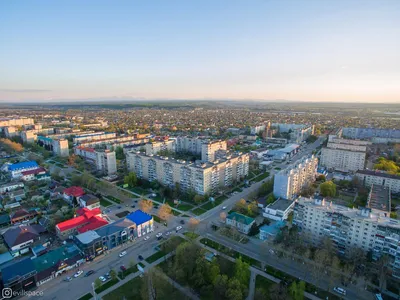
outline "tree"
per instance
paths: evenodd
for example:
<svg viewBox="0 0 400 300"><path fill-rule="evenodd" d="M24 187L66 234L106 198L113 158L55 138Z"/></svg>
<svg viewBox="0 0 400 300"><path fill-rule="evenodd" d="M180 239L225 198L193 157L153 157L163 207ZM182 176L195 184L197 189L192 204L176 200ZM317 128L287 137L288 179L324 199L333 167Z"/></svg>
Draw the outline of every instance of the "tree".
<svg viewBox="0 0 400 300"><path fill-rule="evenodd" d="M188 225L190 229L190 230L194 232L196 229L200 221L196 218L193 218L193 217L189 219Z"/></svg>
<svg viewBox="0 0 400 300"><path fill-rule="evenodd" d="M137 184L138 179L137 178L136 174L133 172L129 172L129 174L128 175L124 177L124 182L126 185L127 183L129 187L135 187Z"/></svg>
<svg viewBox="0 0 400 300"><path fill-rule="evenodd" d="M258 234L259 233L259 229L255 222L254 222L251 227L248 235L250 236L254 236Z"/></svg>
<svg viewBox="0 0 400 300"><path fill-rule="evenodd" d="M254 201L250 203L247 207L247 212L249 216L254 216L258 215L258 205L256 201Z"/></svg>
<svg viewBox="0 0 400 300"><path fill-rule="evenodd" d="M141 210L147 213L151 211L153 208L153 202L150 200L145 199L141 199L139 203L139 206Z"/></svg>
<svg viewBox="0 0 400 300"><path fill-rule="evenodd" d="M172 210L168 203L164 204L162 204L160 208L159 207L158 215L162 220L167 221L172 217Z"/></svg>
<svg viewBox="0 0 400 300"><path fill-rule="evenodd" d="M242 300L243 298L243 294L241 285L239 280L235 278L231 278L228 283L228 289L225 296L227 299L234 300Z"/></svg>
<svg viewBox="0 0 400 300"><path fill-rule="evenodd" d="M72 167L76 167L77 166L76 159L77 161L77 156L74 154L70 155L68 158L68 162L67 160L68 165Z"/></svg>
<svg viewBox="0 0 400 300"><path fill-rule="evenodd" d="M116 159L121 160L125 159L125 155L123 151L123 148L119 146L117 147L116 147L115 151L116 155Z"/></svg>
<svg viewBox="0 0 400 300"><path fill-rule="evenodd" d="M288 299L288 296L286 286L281 283L272 285L269 291L269 295L271 299L278 300L284 300Z"/></svg>
<svg viewBox="0 0 400 300"><path fill-rule="evenodd" d="M98 278L96 278L95 282L94 280L94 285L95 289L97 289L101 287L102 283L100 279Z"/></svg>
<svg viewBox="0 0 400 300"><path fill-rule="evenodd" d="M198 194L196 195L195 195L193 200L194 200L196 204L202 204L200 203L204 202L205 198L204 196Z"/></svg>
<svg viewBox="0 0 400 300"><path fill-rule="evenodd" d="M18 143L14 142L9 139L4 138L0 138L0 142L1 146L5 148L5 150L9 153L22 152L24 149L22 145Z"/></svg>
<svg viewBox="0 0 400 300"><path fill-rule="evenodd" d="M240 199L237 203L236 201L235 207L234 209L240 213L246 213L247 209L247 205L245 199Z"/></svg>
<svg viewBox="0 0 400 300"><path fill-rule="evenodd" d="M225 222L227 217L227 216L226 212L221 212L220 214L220 218L222 222Z"/></svg>
<svg viewBox="0 0 400 300"><path fill-rule="evenodd" d="M326 176L322 174L317 177L317 181L320 181L325 182L326 180Z"/></svg>
<svg viewBox="0 0 400 300"><path fill-rule="evenodd" d="M214 283L214 299L224 299L227 292L228 288L229 279L227 275L221 275L221 274L217 276Z"/></svg>
<svg viewBox="0 0 400 300"><path fill-rule="evenodd" d="M114 269L111 269L109 273L110 273L111 280L114 280L112 281L116 280L117 276L117 275Z"/></svg>
<svg viewBox="0 0 400 300"><path fill-rule="evenodd" d="M247 286L250 278L250 273L249 264L243 261L242 260L240 256L235 262L235 273L234 277L240 282L243 287Z"/></svg>
<svg viewBox="0 0 400 300"><path fill-rule="evenodd" d="M289 288L289 292L292 297L293 300L302 300L304 299L305 283L304 281L301 281L297 283L295 280L290 286Z"/></svg>
<svg viewBox="0 0 400 300"><path fill-rule="evenodd" d="M254 296L254 300L267 300L268 298L268 296L266 292L261 288L257 288L255 291Z"/></svg>
<svg viewBox="0 0 400 300"><path fill-rule="evenodd" d="M309 197L313 195L315 193L315 189L312 184L309 184L305 185L302 189L300 195L301 193L301 196L305 197Z"/></svg>
<svg viewBox="0 0 400 300"><path fill-rule="evenodd" d="M322 195L322 196L327 197L332 197L336 195L336 185L331 181L326 181L320 185L320 191Z"/></svg>

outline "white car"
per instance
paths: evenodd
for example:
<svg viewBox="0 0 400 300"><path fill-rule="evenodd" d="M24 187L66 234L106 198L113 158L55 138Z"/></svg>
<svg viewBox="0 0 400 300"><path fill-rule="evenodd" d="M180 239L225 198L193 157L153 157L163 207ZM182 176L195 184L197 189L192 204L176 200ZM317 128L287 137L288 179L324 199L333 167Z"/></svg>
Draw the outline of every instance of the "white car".
<svg viewBox="0 0 400 300"><path fill-rule="evenodd" d="M144 239L144 241L146 241L151 238L149 236L145 236Z"/></svg>
<svg viewBox="0 0 400 300"><path fill-rule="evenodd" d="M74 278L76 278L83 274L83 271L82 270L78 270L74 275Z"/></svg>
<svg viewBox="0 0 400 300"><path fill-rule="evenodd" d="M160 233L159 233L155 236L158 238L162 236L164 234Z"/></svg>
<svg viewBox="0 0 400 300"><path fill-rule="evenodd" d="M334 287L333 290L338 293L342 295L346 295L346 290L340 287Z"/></svg>
<svg viewBox="0 0 400 300"><path fill-rule="evenodd" d="M122 251L119 255L120 258L126 255L128 253L126 251Z"/></svg>
<svg viewBox="0 0 400 300"><path fill-rule="evenodd" d="M226 208L228 207L224 206L223 205L222 210L226 210Z"/></svg>
<svg viewBox="0 0 400 300"><path fill-rule="evenodd" d="M182 226L177 226L176 229L176 231L178 231L182 229Z"/></svg>
<svg viewBox="0 0 400 300"><path fill-rule="evenodd" d="M170 232L166 232L166 234L164 235L168 236L172 233Z"/></svg>
<svg viewBox="0 0 400 300"><path fill-rule="evenodd" d="M102 282L108 281L107 280L105 277L101 276L100 275L99 280Z"/></svg>

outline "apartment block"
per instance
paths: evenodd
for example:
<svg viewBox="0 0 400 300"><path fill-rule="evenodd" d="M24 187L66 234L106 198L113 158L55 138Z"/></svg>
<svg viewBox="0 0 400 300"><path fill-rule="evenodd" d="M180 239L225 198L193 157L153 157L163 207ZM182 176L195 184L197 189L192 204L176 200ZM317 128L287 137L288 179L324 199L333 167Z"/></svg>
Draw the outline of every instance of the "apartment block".
<svg viewBox="0 0 400 300"><path fill-rule="evenodd" d="M98 150L91 148L80 146L74 147L74 153L92 164L96 165L97 170L101 171L109 175L115 174L117 172L116 157L115 151L105 150Z"/></svg>
<svg viewBox="0 0 400 300"><path fill-rule="evenodd" d="M227 149L227 145L226 141L218 140L219 141L214 141L202 144L201 159L206 162L212 162L219 158L218 153L218 151L226 151Z"/></svg>
<svg viewBox="0 0 400 300"><path fill-rule="evenodd" d="M145 147L146 151L146 155L155 155L162 151L168 150L169 151L175 152L175 140L174 140L170 139L172 140L161 141L151 142L146 144Z"/></svg>
<svg viewBox="0 0 400 300"><path fill-rule="evenodd" d="M357 151L341 149L333 148L326 147L321 150L321 166L331 169L342 171L350 171L354 172L355 171L364 169L366 155L366 151Z"/></svg>
<svg viewBox="0 0 400 300"><path fill-rule="evenodd" d="M69 149L68 140L66 139L54 139L52 142L52 149L54 154L60 156L65 157L69 156Z"/></svg>
<svg viewBox="0 0 400 300"><path fill-rule="evenodd" d="M22 131L21 133L21 137L24 143L31 143L35 142L36 138L37 138L36 134L34 130L28 130L26 131Z"/></svg>
<svg viewBox="0 0 400 300"><path fill-rule="evenodd" d="M301 160L295 164L290 166L286 169L281 171L275 175L274 182L274 188L273 192L275 197L279 197L290 200L294 198L301 192L302 188L314 182L317 174L318 160L313 154L311 157L306 157Z"/></svg>
<svg viewBox="0 0 400 300"><path fill-rule="evenodd" d="M18 131L17 131L16 127L12 126L7 126L9 127L5 127L4 130L6 137L10 138L13 137L17 136L18 135Z"/></svg>
<svg viewBox="0 0 400 300"><path fill-rule="evenodd" d="M21 117L23 118L0 118L0 127L15 126L32 125L34 124L34 120L31 118L27 118Z"/></svg>
<svg viewBox="0 0 400 300"><path fill-rule="evenodd" d="M356 139L371 139L375 138L392 139L400 139L400 130L398 129L390 129L370 128L343 128L342 131L342 135L347 138Z"/></svg>
<svg viewBox="0 0 400 300"><path fill-rule="evenodd" d="M176 151L179 152L187 152L198 155L201 154L202 150L202 144L208 141L204 139L197 137L177 137L176 140Z"/></svg>
<svg viewBox="0 0 400 300"><path fill-rule="evenodd" d="M272 126L273 127L277 128L279 132L285 133L289 133L290 139L291 142L300 144L301 142L305 141L308 137L314 133L314 125L306 124L297 124L277 123L273 123Z"/></svg>
<svg viewBox="0 0 400 300"><path fill-rule="evenodd" d="M76 144L80 143L84 141L101 140L101 139L114 138L116 137L116 133L112 132L95 132L93 133L87 133L80 135L75 136L73 139L73 143Z"/></svg>
<svg viewBox="0 0 400 300"><path fill-rule="evenodd" d="M326 202L323 198L311 199L302 197L296 200L294 211L293 224L298 226L300 232L309 236L316 246L323 238L327 237L331 239L336 247L339 253L346 254L353 248L360 248L366 252L371 251L376 259L386 253L391 259L392 276L400 278L400 221L388 217L387 213L376 209L366 208L354 209Z"/></svg>
<svg viewBox="0 0 400 300"><path fill-rule="evenodd" d="M126 160L129 171L134 171L139 178L143 178L149 181L158 181L165 186L174 187L177 182L183 191L188 191L193 190L197 193L202 195L215 192L222 186L229 186L242 179L248 174L249 162L249 154L232 155L220 160L213 162L189 162L182 160L177 160L166 157L152 155L148 155L138 152L128 152Z"/></svg>
<svg viewBox="0 0 400 300"><path fill-rule="evenodd" d="M355 175L364 186L370 187L374 185L383 186L389 189L393 193L400 193L400 176L387 173L382 171L362 170L358 170Z"/></svg>

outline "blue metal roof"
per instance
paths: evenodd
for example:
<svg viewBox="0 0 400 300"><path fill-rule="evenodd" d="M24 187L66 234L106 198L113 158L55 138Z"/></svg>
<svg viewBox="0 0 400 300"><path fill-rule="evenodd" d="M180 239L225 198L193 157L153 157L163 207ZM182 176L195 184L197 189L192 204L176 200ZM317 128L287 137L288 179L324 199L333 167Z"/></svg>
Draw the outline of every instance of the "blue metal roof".
<svg viewBox="0 0 400 300"><path fill-rule="evenodd" d="M31 259L29 257L18 261L13 264L9 265L1 270L3 281L5 283L19 276L24 276L28 274L28 273L35 272L35 268L33 263Z"/></svg>
<svg viewBox="0 0 400 300"><path fill-rule="evenodd" d="M137 225L140 225L151 220L152 218L152 216L140 210L135 210L137 211L133 212L126 216L126 217Z"/></svg>
<svg viewBox="0 0 400 300"><path fill-rule="evenodd" d="M29 161L27 162L22 162L13 164L8 167L8 170L11 171L19 170L23 169L32 168L38 167L38 163L37 165L36 161Z"/></svg>

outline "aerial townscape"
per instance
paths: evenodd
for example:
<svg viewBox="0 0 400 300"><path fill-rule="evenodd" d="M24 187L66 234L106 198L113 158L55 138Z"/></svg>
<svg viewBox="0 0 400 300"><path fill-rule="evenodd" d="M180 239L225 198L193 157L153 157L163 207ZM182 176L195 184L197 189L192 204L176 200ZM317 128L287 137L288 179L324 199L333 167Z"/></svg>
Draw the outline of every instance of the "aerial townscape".
<svg viewBox="0 0 400 300"><path fill-rule="evenodd" d="M35 1L3 0L0 6L0 299L93 300L400 300L400 0L358 0L316 1L312 0L194 1Z"/></svg>

